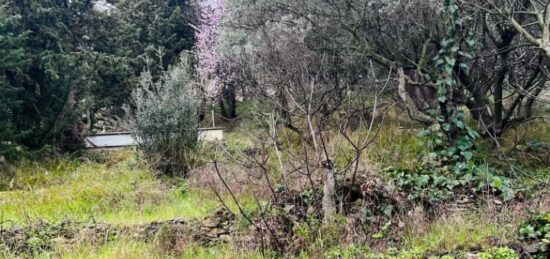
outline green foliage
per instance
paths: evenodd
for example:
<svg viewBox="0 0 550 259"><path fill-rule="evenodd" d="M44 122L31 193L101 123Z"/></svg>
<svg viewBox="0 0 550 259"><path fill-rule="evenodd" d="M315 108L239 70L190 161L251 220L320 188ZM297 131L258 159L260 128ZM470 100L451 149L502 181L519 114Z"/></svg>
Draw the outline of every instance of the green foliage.
<svg viewBox="0 0 550 259"><path fill-rule="evenodd" d="M93 80L95 75L92 61L95 56L94 52L85 41L86 32L82 30L85 23L93 23L94 16L92 15L91 6L83 4L79 1L66 5L58 1L25 1L19 5L7 4L5 14L8 19L20 18L19 25L10 29L7 34L27 36L16 44L24 58L25 62L20 62L2 71L7 81L13 87L19 89L17 94L10 96L11 101L19 104L16 108L12 108L10 117L14 130L19 133L28 132L23 138L18 139L15 143L34 149L41 148L46 144L56 142L65 128L71 125L75 120L77 107L86 105L80 101L89 89L96 88L99 80Z"/></svg>
<svg viewBox="0 0 550 259"><path fill-rule="evenodd" d="M480 211L473 212L469 212L443 216L438 214L435 220L428 223L427 222L417 221L408 222L404 232L401 236L404 240L400 248L406 251L414 252L419 258L427 254L456 253L462 253L482 250L493 246L494 240L498 240L504 243L509 241L515 239L514 231L516 227L504 222L496 221L495 219ZM513 218L509 214L506 220Z"/></svg>
<svg viewBox="0 0 550 259"><path fill-rule="evenodd" d="M498 175L498 171L488 165L479 165L473 160L476 150L475 140L478 136L476 132L463 124L467 134L459 138L454 147L444 140L444 130L438 125L434 125L428 129L420 132L418 136L424 138L428 153L421 156L412 170L389 167L385 169L393 178L398 188L408 194L408 199L432 204L442 201L452 200L460 195L476 194L487 191L499 194L502 199L509 200L514 197L514 192L511 187L510 179Z"/></svg>
<svg viewBox="0 0 550 259"><path fill-rule="evenodd" d="M300 257L311 256L317 254L323 254L327 257L334 258L337 254L344 253L353 253L357 251L354 247L353 245L346 248L340 240L346 218L340 216L336 217L335 221L330 223L323 223L322 220L314 216L308 216L305 221L294 222L292 229L293 237L295 240L299 240L299 246L294 248L297 253L298 249L302 256ZM359 247L355 247L355 248L360 249ZM348 248L352 248L349 251Z"/></svg>
<svg viewBox="0 0 550 259"><path fill-rule="evenodd" d="M436 117L440 124L436 124L418 133L418 137L424 138L425 147L429 152L422 155L412 170L391 168L386 169L394 178L397 186L402 190L407 191L409 200L422 201L432 204L438 202L456 198L458 194L474 194L486 191L497 193L505 200L511 200L514 196L514 192L511 187L510 179L499 175L497 170L486 164L481 166L474 159L477 149L476 140L480 135L464 122L464 113L460 111L447 123L441 116ZM460 133L454 142L448 140L447 135L452 128L460 129Z"/></svg>
<svg viewBox="0 0 550 259"><path fill-rule="evenodd" d="M354 258L363 258L367 256L369 254L370 250L368 247L356 244L353 244L342 248L338 247L331 249L324 253L324 258L336 258L340 259L345 258L343 259Z"/></svg>
<svg viewBox="0 0 550 259"><path fill-rule="evenodd" d="M533 242L537 249L536 253L532 255L535 258L539 258L536 256L542 256L547 255L550 251L550 213L546 213L544 214L538 214L534 216L526 222L521 225L519 231L520 238L529 242Z"/></svg>
<svg viewBox="0 0 550 259"><path fill-rule="evenodd" d="M372 238L376 239L380 239L385 237L390 229L391 225L392 225L392 221L388 221L382 226L381 231L372 235Z"/></svg>
<svg viewBox="0 0 550 259"><path fill-rule="evenodd" d="M161 75L160 80L154 81L151 74L148 70L142 74L139 87L132 93L132 98L136 107L136 114L132 122L135 134L146 157L153 166L169 176L182 175L189 169L191 152L197 143L198 131L198 123L199 99L194 90L194 80L188 54L182 54L181 58L177 65L171 67Z"/></svg>
<svg viewBox="0 0 550 259"><path fill-rule="evenodd" d="M119 225L129 225L176 218L189 220L203 218L220 205L216 196L206 190L190 186L183 195L180 188L163 183L150 171L144 169L144 165L138 161L131 150L106 154L109 160L101 163L93 162L84 163L66 158L38 162L18 161L15 165L15 176L4 184L9 188L0 190L0 217L2 221L1 227L32 225L42 221L55 223L64 220L84 222L91 220ZM251 199L243 204L252 208L255 201ZM227 202L231 209L236 210L235 204Z"/></svg>
<svg viewBox="0 0 550 259"><path fill-rule="evenodd" d="M451 17L446 38L441 41L441 49L435 59L436 69L440 71L439 76L435 78L438 91L439 111L432 115L438 123L418 133L417 137L423 137L426 141L427 154L423 154L412 170L407 170L391 168L386 169L394 178L397 186L408 194L410 200L421 201L431 204L455 198L460 194L473 194L485 191L498 192L503 200L511 200L515 195L511 188L509 179L497 175L496 170L486 165L478 165L473 159L477 149L476 140L480 135L465 122L465 115L453 101L452 95L457 87L453 74L457 66L468 66L464 63L458 63L471 57L466 51L461 49L460 36L466 19L460 16L455 1L445 0L445 5ZM467 49L475 45L475 41L467 41Z"/></svg>
<svg viewBox="0 0 550 259"><path fill-rule="evenodd" d="M474 143L475 138L479 137L477 133L466 124L464 120L464 113L459 110L459 105L454 100L455 92L460 91L460 87L457 83L454 76L458 68L468 68L466 61L471 59L472 55L467 52L477 44L470 34L465 40L466 44L463 43L463 35L466 21L470 20L470 17L461 17L457 3L451 0L444 0L445 7L450 18L448 23L447 34L440 44L440 49L435 59L435 68L439 72L434 80L437 88L437 99L439 103L439 111L433 115L443 130L442 132L446 138L447 144L452 148L458 148L462 156L472 156L464 150L471 148ZM438 136L442 142L443 136ZM444 144L442 143L435 143L438 145ZM454 149L450 152L457 152Z"/></svg>
<svg viewBox="0 0 550 259"><path fill-rule="evenodd" d="M434 152L429 154L430 158L442 157L447 163L466 162L472 160L473 156L473 152L478 148L475 142L479 135L476 131L467 125L464 121L464 114L462 111L458 111L454 117L448 122L441 116L437 116L436 118L439 124L433 125L429 128L422 131L417 134L417 137L426 137L428 148ZM459 134L453 142L446 137L453 128L460 130L460 136Z"/></svg>
<svg viewBox="0 0 550 259"><path fill-rule="evenodd" d="M195 6L193 6L193 1L187 0L134 0L130 1L117 1L115 4L119 11L117 14L112 16L120 26L120 31L111 28L117 46L117 50L122 55L131 59L129 63L134 73L138 73L142 71L147 64L147 58L158 57L159 51L162 53L160 61L153 64L149 64L150 71L155 79L163 73L170 65L174 64L178 61L179 55L182 51L191 49L195 43L194 33L191 24L196 22Z"/></svg>
<svg viewBox="0 0 550 259"><path fill-rule="evenodd" d="M26 34L22 33L14 33L15 29L20 26L20 16L8 16L0 6L0 159L4 159L11 160L17 157L20 149L17 141L24 135L20 132L17 132L13 120L13 113L20 107L20 103L16 97L22 90L18 85L14 85L8 81L7 74L11 71L17 71L18 67L25 63L24 59L25 55L24 51L20 46L22 42L26 39Z"/></svg>
<svg viewBox="0 0 550 259"><path fill-rule="evenodd" d="M35 150L51 144L64 150L74 150L82 140L83 123L79 122L85 113L94 114L97 109L108 106L119 108L129 101L130 94L139 74L147 64L147 59L161 50L161 62L149 66L154 79L158 79L161 72L176 61L181 50L191 49L194 41L193 31L188 23L194 16L193 7L186 0L170 1L153 0L133 1L117 1L111 11L98 11L95 7L95 1L76 0L72 1L7 1L2 4L0 14L0 155L12 160L21 147Z"/></svg>
<svg viewBox="0 0 550 259"><path fill-rule="evenodd" d="M494 247L478 254L478 258L483 259L518 259L519 257L517 253L513 250L507 247Z"/></svg>

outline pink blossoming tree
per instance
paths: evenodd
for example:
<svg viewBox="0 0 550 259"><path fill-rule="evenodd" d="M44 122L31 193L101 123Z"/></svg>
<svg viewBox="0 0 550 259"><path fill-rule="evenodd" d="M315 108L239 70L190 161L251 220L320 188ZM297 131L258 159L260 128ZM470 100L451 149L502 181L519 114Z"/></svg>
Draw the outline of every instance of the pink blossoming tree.
<svg viewBox="0 0 550 259"><path fill-rule="evenodd" d="M223 88L223 79L219 72L223 63L221 54L217 51L216 44L220 31L220 26L225 10L225 0L207 0L201 2L200 24L195 27L196 31L196 48L198 59L198 71L203 89L208 98L214 99L219 96Z"/></svg>

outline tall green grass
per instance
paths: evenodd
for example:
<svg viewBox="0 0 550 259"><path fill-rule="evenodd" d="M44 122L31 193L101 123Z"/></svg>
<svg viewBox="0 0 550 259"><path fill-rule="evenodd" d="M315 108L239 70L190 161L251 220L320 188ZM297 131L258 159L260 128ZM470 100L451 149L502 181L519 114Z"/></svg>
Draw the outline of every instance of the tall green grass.
<svg viewBox="0 0 550 259"><path fill-rule="evenodd" d="M256 258L263 258L261 253L257 251L223 245L208 247L201 246L197 244L188 244L180 251L170 251L164 250L159 247L153 242L145 242L128 239L120 239L101 245L94 245L89 243L69 244L58 245L51 251L36 255L34 258L48 259L51 258L76 259L87 259L138 258L145 259L170 258L195 259Z"/></svg>
<svg viewBox="0 0 550 259"><path fill-rule="evenodd" d="M0 220L2 226L23 225L43 220L54 222L64 220L87 221L94 221L125 225L177 218L188 219L199 219L205 217L221 205L216 197L210 190L200 189L178 185L174 186L167 184L158 178L143 165L137 165L133 154L113 163L78 162L62 159L40 162L23 162L16 166L16 174L11 180L12 190L0 192Z"/></svg>
<svg viewBox="0 0 550 259"><path fill-rule="evenodd" d="M412 222L408 225L403 234L404 244L403 249L412 253L421 255L431 253L436 254L448 252L466 252L489 248L494 245L494 240L504 241L513 239L515 232L515 226L508 224L504 224L493 219L485 217L488 216L478 212L470 212L468 213L458 214L447 216L442 216L433 222L423 225L416 222Z"/></svg>

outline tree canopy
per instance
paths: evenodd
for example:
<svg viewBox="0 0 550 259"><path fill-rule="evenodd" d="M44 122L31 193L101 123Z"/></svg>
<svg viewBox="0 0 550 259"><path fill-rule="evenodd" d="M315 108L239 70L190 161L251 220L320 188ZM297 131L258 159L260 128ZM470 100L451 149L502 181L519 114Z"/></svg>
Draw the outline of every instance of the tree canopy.
<svg viewBox="0 0 550 259"><path fill-rule="evenodd" d="M63 0L25 1L8 1L3 4L0 23L2 64L0 69L2 106L1 107L2 119L0 123L2 143L9 143L30 149L51 145L65 149L72 149L69 143L83 130L85 124L93 123L95 111L103 107L114 107L118 109L126 104L141 72L148 66L154 77L177 60L180 52L191 49L194 43L194 32L190 25L195 19L195 7L190 1L163 1L159 0L117 1L110 2L86 0L67 1ZM160 62L149 61L158 56L162 57Z"/></svg>

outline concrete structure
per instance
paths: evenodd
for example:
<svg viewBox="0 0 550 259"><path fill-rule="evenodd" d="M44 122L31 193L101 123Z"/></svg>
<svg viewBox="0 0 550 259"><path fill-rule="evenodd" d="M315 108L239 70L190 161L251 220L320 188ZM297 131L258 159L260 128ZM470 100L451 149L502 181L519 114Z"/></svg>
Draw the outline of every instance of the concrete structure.
<svg viewBox="0 0 550 259"><path fill-rule="evenodd" d="M223 128L200 128L199 131L198 137L199 141L222 141L223 139Z"/></svg>
<svg viewBox="0 0 550 259"><path fill-rule="evenodd" d="M86 137L85 142L86 148L91 149L114 149L123 147L134 146L138 146L138 141L135 140L131 133L127 132L120 132L116 133L109 133L99 134L93 135ZM198 137L199 141L223 141L223 128L201 128L198 133Z"/></svg>
<svg viewBox="0 0 550 259"><path fill-rule="evenodd" d="M120 133L113 133L99 134L86 137L85 142L86 147L90 149L118 148L122 147L131 146L135 146L138 144L131 134L131 133L122 132Z"/></svg>

